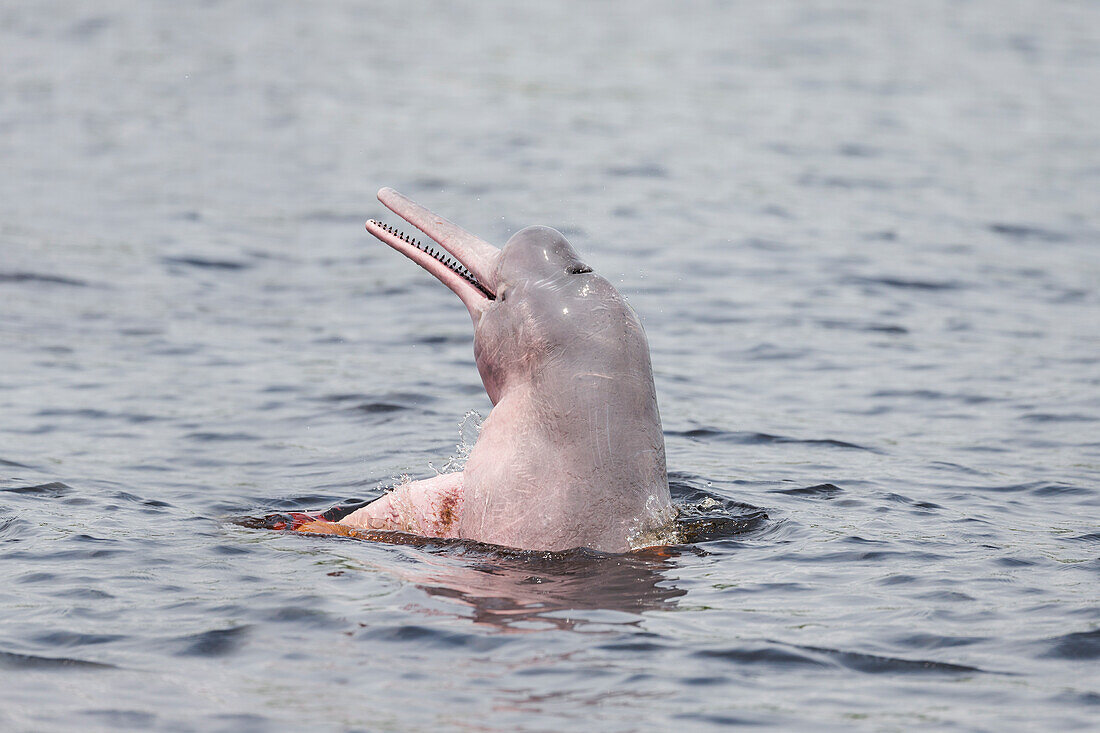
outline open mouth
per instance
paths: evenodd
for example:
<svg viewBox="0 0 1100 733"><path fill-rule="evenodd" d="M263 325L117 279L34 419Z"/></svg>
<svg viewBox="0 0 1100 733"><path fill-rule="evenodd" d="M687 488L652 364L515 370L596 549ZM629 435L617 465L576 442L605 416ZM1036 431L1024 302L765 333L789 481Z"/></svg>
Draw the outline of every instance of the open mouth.
<svg viewBox="0 0 1100 733"><path fill-rule="evenodd" d="M482 311L495 299L496 266L500 255L499 249L389 188L382 188L377 196L382 203L425 234L439 249L407 235L396 228L373 219L366 222L366 228L371 234L419 264L459 296L476 322Z"/></svg>
<svg viewBox="0 0 1100 733"><path fill-rule="evenodd" d="M494 300L495 296L490 290L480 283L476 277L460 262L452 257L429 246L391 226L371 218L367 223L368 231L373 226L392 236L400 239L436 260L441 264L468 282L490 300Z"/></svg>

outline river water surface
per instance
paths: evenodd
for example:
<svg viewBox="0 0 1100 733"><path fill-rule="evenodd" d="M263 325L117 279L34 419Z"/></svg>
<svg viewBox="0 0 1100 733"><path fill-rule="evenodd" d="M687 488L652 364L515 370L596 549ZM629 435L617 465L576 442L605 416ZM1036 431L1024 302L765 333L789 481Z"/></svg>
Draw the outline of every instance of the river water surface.
<svg viewBox="0 0 1100 733"><path fill-rule="evenodd" d="M1100 6L1087 2L769 3L151 3L5 2L0 26L0 730L708 730L731 724L818 730L1065 730L1095 727L1100 707ZM528 223L553 225L633 303L649 333L674 495L684 508L724 504L737 526L682 545L624 556L527 554L445 543L402 545L298 535L239 525L238 517L323 509L443 467L490 408L472 360L470 317L450 291L362 230L368 216L393 221L373 197L389 184L497 244Z"/></svg>

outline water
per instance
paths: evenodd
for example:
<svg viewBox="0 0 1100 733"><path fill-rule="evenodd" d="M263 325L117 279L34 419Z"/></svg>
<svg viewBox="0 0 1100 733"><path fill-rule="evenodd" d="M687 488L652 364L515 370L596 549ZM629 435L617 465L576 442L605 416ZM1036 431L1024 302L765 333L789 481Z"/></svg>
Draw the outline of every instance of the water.
<svg viewBox="0 0 1100 733"><path fill-rule="evenodd" d="M0 729L221 730L709 730L731 722L819 730L1062 730L1093 727L1100 711L1100 127L1100 8L1091 3L973 1L920 3L612 4L282 3L7 2L0 12ZM442 466L460 442L463 416L489 407L472 362L470 319L453 294L361 230L379 186L392 185L498 244L524 224L553 224L633 302L649 333L674 489L682 504L710 496L767 513L730 533L632 556L528 555L450 543L384 544L239 527L233 517L326 508Z"/></svg>

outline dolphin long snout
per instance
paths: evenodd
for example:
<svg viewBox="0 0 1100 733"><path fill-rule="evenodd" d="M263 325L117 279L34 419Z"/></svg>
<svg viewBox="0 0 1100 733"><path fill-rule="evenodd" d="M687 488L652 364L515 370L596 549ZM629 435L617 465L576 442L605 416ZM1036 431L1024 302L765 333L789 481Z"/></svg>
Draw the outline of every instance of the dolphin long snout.
<svg viewBox="0 0 1100 733"><path fill-rule="evenodd" d="M391 188L385 187L378 192L379 201L425 234L452 256L458 265L397 230L372 219L365 226L373 235L419 264L456 293L468 308L475 322L488 303L495 298L497 265L501 250L415 202Z"/></svg>

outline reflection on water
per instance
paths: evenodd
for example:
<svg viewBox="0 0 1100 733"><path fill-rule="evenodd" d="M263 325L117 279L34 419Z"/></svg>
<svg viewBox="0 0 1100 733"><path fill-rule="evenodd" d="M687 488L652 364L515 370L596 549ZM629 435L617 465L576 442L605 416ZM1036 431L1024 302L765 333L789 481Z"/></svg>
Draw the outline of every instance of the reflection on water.
<svg viewBox="0 0 1100 733"><path fill-rule="evenodd" d="M480 549L471 548L459 553L441 556L426 553L423 564L403 576L434 597L449 599L470 607L472 621L510 631L573 628L586 611L610 611L634 614L675 605L675 599L686 594L666 577L680 551L675 548L651 548L622 555L606 555L582 550L560 553L517 553L489 551L480 557ZM637 616L624 622L637 624Z"/></svg>

